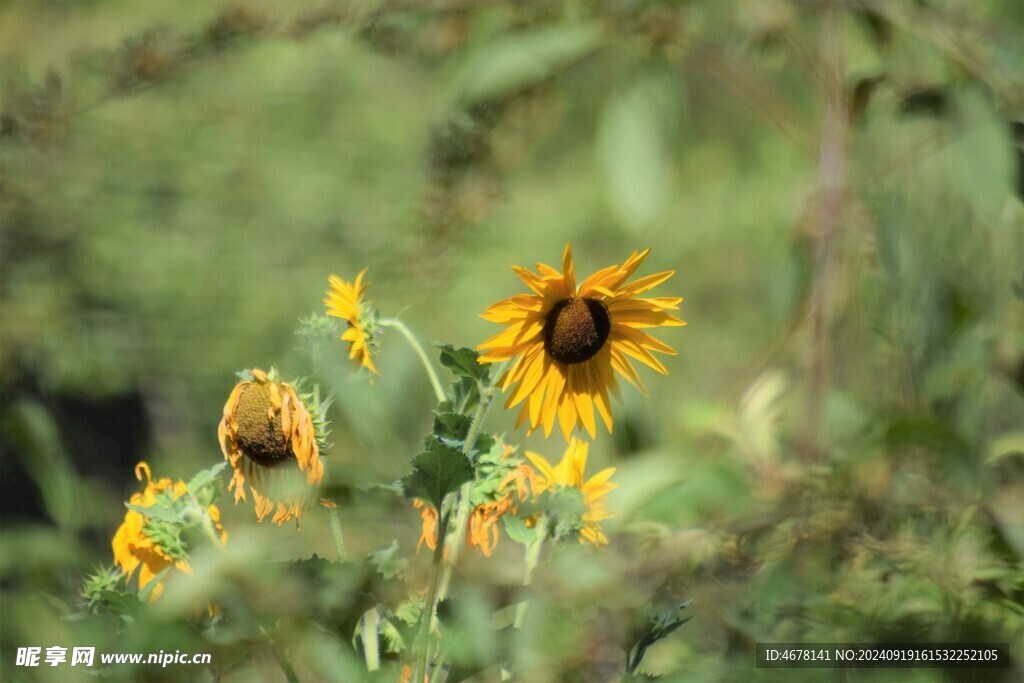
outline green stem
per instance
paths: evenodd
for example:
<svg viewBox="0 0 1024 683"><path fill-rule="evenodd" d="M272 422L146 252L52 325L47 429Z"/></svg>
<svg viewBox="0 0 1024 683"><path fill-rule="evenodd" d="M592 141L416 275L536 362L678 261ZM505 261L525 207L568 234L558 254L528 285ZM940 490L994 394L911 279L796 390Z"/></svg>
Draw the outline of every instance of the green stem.
<svg viewBox="0 0 1024 683"><path fill-rule="evenodd" d="M434 553L431 580L419 637L421 643L422 655L413 681L422 681L425 674L429 655L429 633L437 603L447 595L453 570L465 542L465 531L471 509L470 496L473 482L467 482L460 491L460 498L455 520L454 535L448 562L444 563L444 548L450 515L445 515L439 520L437 540ZM496 386L509 362L505 361L491 375L494 379L487 386L479 385L480 400L475 411L462 448L463 454L470 458L483 424L484 419L497 391Z"/></svg>
<svg viewBox="0 0 1024 683"><path fill-rule="evenodd" d="M431 570L431 576L423 612L421 616L420 630L417 639L420 650L420 656L417 660L413 681L423 681L426 674L430 648L430 633L436 610L436 605L441 577L447 526L449 521L448 516L444 515L438 521L437 532Z"/></svg>
<svg viewBox="0 0 1024 683"><path fill-rule="evenodd" d="M418 355L429 378L438 401L442 402L446 400L446 395L438 375L424 349L422 345L408 327L402 322L395 318L385 318L378 321L378 324L383 327L390 327L400 332Z"/></svg>
<svg viewBox="0 0 1024 683"><path fill-rule="evenodd" d="M537 538L526 551L526 570L523 582L524 587L531 586L533 574L539 562L542 547L547 535L546 517L542 516L538 519L537 530ZM513 625L514 629L522 629L530 599L526 598L517 605Z"/></svg>
<svg viewBox="0 0 1024 683"><path fill-rule="evenodd" d="M472 511L470 499L473 481L464 484L459 493L459 505L456 513L454 534L440 589L440 599L444 599L448 591L454 567L458 561L465 543L465 534L469 516ZM496 385L500 380L509 362L505 361L499 365L492 375L493 381L485 387L480 385L480 401L475 412L463 446L463 453L470 458L487 412L497 392Z"/></svg>
<svg viewBox="0 0 1024 683"><path fill-rule="evenodd" d="M329 525L339 562L347 562L348 558L346 550L340 518L337 508L332 507L328 507L327 510Z"/></svg>
<svg viewBox="0 0 1024 683"><path fill-rule="evenodd" d="M298 683L298 678L292 665L286 653L278 647L275 641L262 625L257 624L258 628L265 638L272 654L285 675L288 683Z"/></svg>
<svg viewBox="0 0 1024 683"><path fill-rule="evenodd" d="M363 615L361 627L361 637L363 642L364 652L364 656L368 671L373 672L378 670L380 666L379 645L378 631L379 627L379 615L376 608L372 608Z"/></svg>

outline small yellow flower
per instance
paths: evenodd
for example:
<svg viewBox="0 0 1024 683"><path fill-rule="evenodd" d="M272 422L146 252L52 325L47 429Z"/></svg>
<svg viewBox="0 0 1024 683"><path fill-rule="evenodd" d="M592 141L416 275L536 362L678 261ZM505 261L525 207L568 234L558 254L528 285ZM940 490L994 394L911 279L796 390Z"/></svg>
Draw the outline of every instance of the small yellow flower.
<svg viewBox="0 0 1024 683"><path fill-rule="evenodd" d="M115 563L129 577L139 568L138 582L139 590L143 589L163 571L172 566L185 573L191 574L192 570L186 558L173 559L170 554L145 533L145 526L147 519L142 513L128 509L123 522L112 539L112 547ZM186 493L186 484L182 481L173 482L167 477L153 482L148 464L140 461L135 469L136 477L141 481L145 477L146 485L142 492L133 494L129 501L133 505L150 508L156 501L157 495L169 490L175 500ZM227 535L220 523L220 511L214 504L206 508L219 536L222 547L227 541ZM157 600L163 592L163 582L158 581L149 595L150 602Z"/></svg>
<svg viewBox="0 0 1024 683"><path fill-rule="evenodd" d="M251 372L252 380L237 383L227 400L218 432L222 452L233 468L229 490L233 490L236 504L247 499L247 492L252 494L259 522L273 512L272 521L280 525L292 519L298 524L301 517L316 501L323 474L316 420L293 386L276 380L273 375L254 368Z"/></svg>
<svg viewBox="0 0 1024 683"><path fill-rule="evenodd" d="M608 540L601 530L600 522L612 516L606 506L605 496L618 486L609 481L617 468L606 468L585 481L584 476L589 444L572 437L561 461L557 466L552 466L548 460L536 453L527 451L527 457L536 469L536 475L527 477L534 496L538 496L546 491L567 488L578 489L582 495L584 504L583 525L580 530L581 542L585 540L599 546L607 544Z"/></svg>
<svg viewBox="0 0 1024 683"><path fill-rule="evenodd" d="M328 315L346 320L349 328L339 337L350 344L349 358L366 368L369 372L380 375L371 358L376 353L376 343L373 335L375 324L374 320L375 314L363 297L369 283L362 283L367 269L364 268L358 275L354 282L346 282L334 275L329 276L330 288L324 301Z"/></svg>
<svg viewBox="0 0 1024 683"><path fill-rule="evenodd" d="M675 351L641 329L686 324L670 312L678 309L681 297L640 297L675 273L669 270L627 282L651 250L632 254L622 266L614 265L596 272L577 285L570 244L565 247L561 272L545 264L537 264L540 275L520 267L512 268L533 293L520 294L490 306L481 317L489 321L506 325L507 329L478 346L483 351L479 363L495 363L515 359L502 381L503 392L516 385L505 404L507 409L523 403L516 427L528 421L530 433L542 425L547 437L557 420L567 441L574 429L584 428L593 439L595 435L595 409L610 432L613 424L608 392L618 396L617 373L646 393L645 388L629 358L637 360L664 375L668 371L651 352L675 355Z"/></svg>

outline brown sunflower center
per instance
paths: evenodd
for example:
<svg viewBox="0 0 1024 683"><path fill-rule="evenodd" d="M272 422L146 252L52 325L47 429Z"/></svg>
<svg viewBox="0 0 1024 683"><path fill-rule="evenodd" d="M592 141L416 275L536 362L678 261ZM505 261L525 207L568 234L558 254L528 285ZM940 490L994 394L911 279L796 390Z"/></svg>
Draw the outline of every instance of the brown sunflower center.
<svg viewBox="0 0 1024 683"><path fill-rule="evenodd" d="M594 299L573 297L556 303L547 316L543 331L544 346L547 353L557 361L566 364L581 363L590 359L602 348L610 333L610 320L607 308L603 302Z"/></svg>
<svg viewBox="0 0 1024 683"><path fill-rule="evenodd" d="M238 399L235 416L238 426L236 441L247 458L261 466L272 467L279 465L294 457L283 431L280 411L273 411L268 383L253 382L244 388Z"/></svg>

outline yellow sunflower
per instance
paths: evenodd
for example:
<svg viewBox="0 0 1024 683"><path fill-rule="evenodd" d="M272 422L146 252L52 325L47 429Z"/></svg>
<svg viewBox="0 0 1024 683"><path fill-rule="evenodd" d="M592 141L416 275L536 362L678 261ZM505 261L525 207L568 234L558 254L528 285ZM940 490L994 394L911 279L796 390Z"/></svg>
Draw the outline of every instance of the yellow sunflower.
<svg viewBox="0 0 1024 683"><path fill-rule="evenodd" d="M222 452L234 471L228 490L233 490L236 504L247 499L247 492L252 494L257 517L260 522L273 511L272 521L280 525L292 519L298 524L301 517L315 502L323 476L323 465L320 458L324 429L320 406L314 405L312 414L307 405L312 397L301 398L292 385L277 381L273 369L270 374L254 368L249 374L250 380L237 383L227 400L218 432Z"/></svg>
<svg viewBox="0 0 1024 683"><path fill-rule="evenodd" d="M577 285L570 245L566 244L561 273L548 265L537 263L538 274L521 267L512 268L533 293L517 295L489 307L481 317L489 321L507 325L507 329L478 346L481 363L494 363L516 359L501 381L503 391L516 384L507 401L506 409L523 403L516 427L528 421L530 433L542 425L547 437L557 419L567 441L575 428L585 428L591 438L595 437L595 409L610 432L613 426L608 392L619 396L615 372L646 393L644 386L630 359L634 359L665 375L667 370L652 352L674 355L676 351L644 332L643 328L685 325L673 312L683 298L640 296L675 274L669 270L627 282L651 251L634 252L622 266L615 265L599 270Z"/></svg>
<svg viewBox="0 0 1024 683"><path fill-rule="evenodd" d="M584 482L584 474L589 447L588 443L572 438L558 466L552 466L548 460L536 453L527 451L527 457L536 469L536 475L528 478L534 496L538 496L549 490L554 491L563 488L578 489L582 495L584 506L584 511L582 516L581 541L588 541L598 546L607 544L608 540L602 531L599 523L612 516L606 506L605 496L618 486L609 481L616 471L614 467L602 470Z"/></svg>
<svg viewBox="0 0 1024 683"><path fill-rule="evenodd" d="M372 360L372 356L376 353L376 342L374 338L374 330L376 326L376 313L362 298L369 283L362 283L367 269L364 268L358 275L354 282L346 282L334 275L329 276L330 288L324 301L328 315L346 320L348 327L340 338L350 344L349 358L366 368L370 373L379 374Z"/></svg>
<svg viewBox="0 0 1024 683"><path fill-rule="evenodd" d="M147 519L142 513L130 509L126 511L124 521L117 530L111 542L115 563L129 577L139 568L138 583L139 590L143 589L163 571L172 566L185 573L192 573L191 568L186 557L173 558L168 551L146 534L145 526ZM169 490L175 500L187 492L186 482L182 481L173 482L167 477L153 482L148 464L140 461L135 469L136 477L141 481L145 477L146 485L142 492L133 494L129 501L133 506L150 507L155 503L158 495ZM207 511L214 525L222 546L227 543L227 535L220 523L220 511L215 505L209 505ZM164 586L162 581L158 581L150 593L149 602L157 600L163 592Z"/></svg>

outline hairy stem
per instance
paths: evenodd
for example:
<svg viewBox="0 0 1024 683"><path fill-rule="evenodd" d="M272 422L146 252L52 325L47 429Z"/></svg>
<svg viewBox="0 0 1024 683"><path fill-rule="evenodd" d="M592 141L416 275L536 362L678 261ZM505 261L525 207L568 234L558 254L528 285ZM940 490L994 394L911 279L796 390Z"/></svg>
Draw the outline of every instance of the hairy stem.
<svg viewBox="0 0 1024 683"><path fill-rule="evenodd" d="M288 683L298 683L298 678L288 656L277 644L274 639L263 626L258 624L258 628L265 638L272 655L278 664L285 676Z"/></svg>
<svg viewBox="0 0 1024 683"><path fill-rule="evenodd" d="M420 628L417 640L420 652L416 662L416 667L412 681L422 681L426 675L430 652L430 634L435 614L442 570L447 525L449 521L448 515L443 515L438 522L431 571L431 576L423 612L421 616Z"/></svg>
<svg viewBox="0 0 1024 683"><path fill-rule="evenodd" d="M825 77L823 81L824 108L821 123L819 149L819 192L816 242L814 252L814 269L809 311L810 321L809 378L807 397L807 429L809 452L813 454L821 451L826 445L827 435L823 434L822 409L827 389L829 360L828 300L833 278L832 271L835 264L835 246L842 221L846 164L847 123L848 119L845 74L844 9L834 0L822 9L819 46Z"/></svg>
<svg viewBox="0 0 1024 683"><path fill-rule="evenodd" d="M527 548L525 557L526 569L522 586L527 587L531 585L534 572L539 562L543 544L547 537L547 519L542 515L537 522L537 539ZM517 604L513 625L514 629L521 629L523 625L530 600L526 598Z"/></svg>
<svg viewBox="0 0 1024 683"><path fill-rule="evenodd" d="M328 520L337 555L339 561L344 562L348 560L340 518L337 508L333 507L327 507Z"/></svg>
<svg viewBox="0 0 1024 683"><path fill-rule="evenodd" d="M422 345L416 337L406 325L398 319L392 318L386 318L380 320L378 324L383 327L390 327L400 332L418 355L429 378L433 389L439 403L446 400L445 392L438 375L424 349Z"/></svg>
<svg viewBox="0 0 1024 683"><path fill-rule="evenodd" d="M445 566L440 591L440 599L444 599L448 591L454 567L458 561L465 543L465 534L470 514L472 510L470 499L473 481L464 484L459 493L459 502L455 518L455 526L447 564ZM494 397L497 393L497 386L508 364L507 360L497 367L491 375L492 381L485 386L479 386L480 400L475 412L463 446L463 453L470 458L485 417Z"/></svg>

